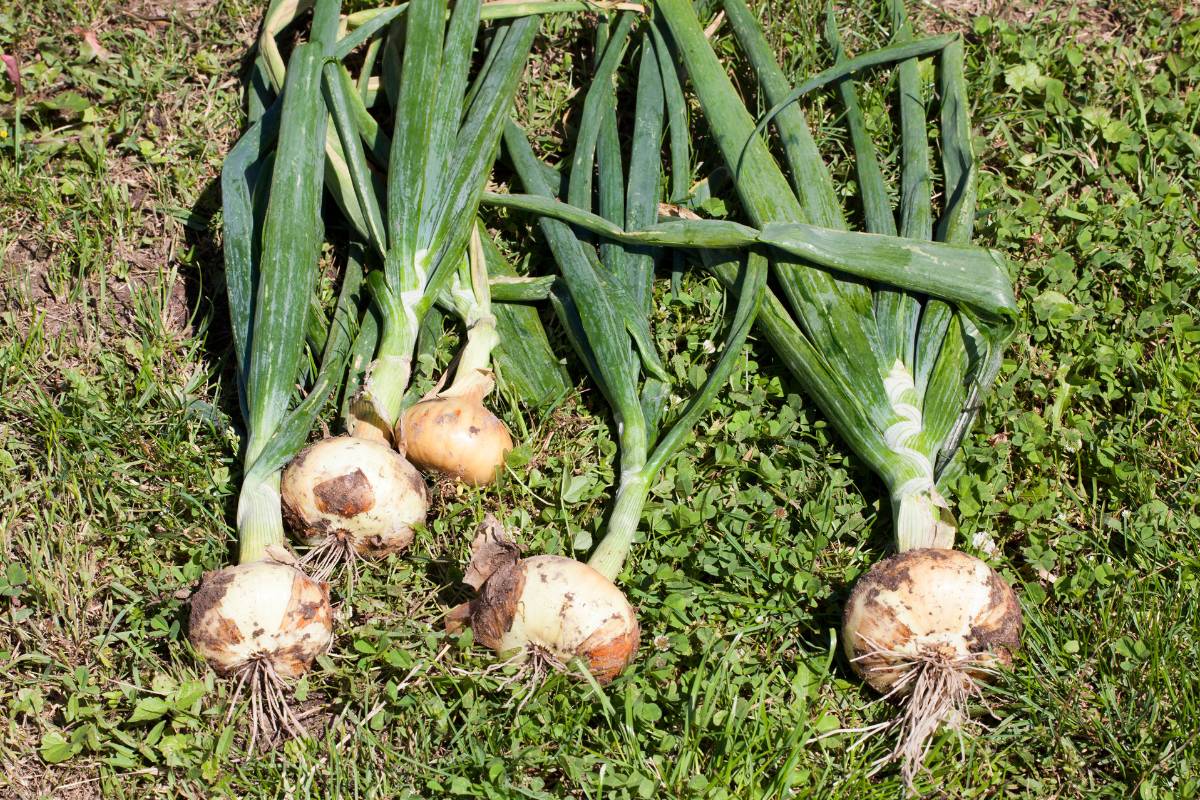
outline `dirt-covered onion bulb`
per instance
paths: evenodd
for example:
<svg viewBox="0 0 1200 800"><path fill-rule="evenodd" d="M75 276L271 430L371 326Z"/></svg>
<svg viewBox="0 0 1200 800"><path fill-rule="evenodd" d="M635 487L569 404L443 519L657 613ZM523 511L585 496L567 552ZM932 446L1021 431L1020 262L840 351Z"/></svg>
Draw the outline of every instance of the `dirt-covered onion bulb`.
<svg viewBox="0 0 1200 800"><path fill-rule="evenodd" d="M303 542L315 548L321 547L336 559L355 555L380 556L404 549L412 542L414 526L425 521L428 505L427 489L422 477L404 457L384 443L348 436L337 436L316 442L297 455L284 470L281 483L283 515L289 526ZM313 570L317 575L329 574L318 566Z"/></svg>
<svg viewBox="0 0 1200 800"><path fill-rule="evenodd" d="M452 611L446 626L452 631L469 624L476 640L498 653L515 653L540 659L555 665L564 665L579 657L597 680L604 684L612 680L632 661L637 652L640 630L634 610L624 595L611 581L584 563L565 557L544 555L520 558L519 551L491 518L475 542L473 559L465 580L478 589L477 597Z"/></svg>
<svg viewBox="0 0 1200 800"><path fill-rule="evenodd" d="M295 567L269 559L228 567L208 574L192 597L189 621L189 637L194 647L220 675L231 675L257 659L265 660L276 674L282 677L298 677L306 671L315 657L327 649L331 641L333 620L327 584L314 580Z"/></svg>
<svg viewBox="0 0 1200 800"><path fill-rule="evenodd" d="M876 691L900 701L904 712L895 722L900 728L899 742L892 756L901 760L904 777L909 784L919 768L926 743L940 725L961 726L967 719L967 703L980 694L979 685L995 674L998 667L1010 665L1020 643L1023 616L1013 588L985 562L953 549L923 548L904 551L873 566L855 585L844 611L842 631L844 649L855 671Z"/></svg>
<svg viewBox="0 0 1200 800"><path fill-rule="evenodd" d="M505 455L514 447L508 428L482 402L491 387L490 375L480 380L460 383L455 388L416 403L405 412L396 430L396 441L401 442L407 457L421 469L438 471L474 486L489 484L495 480L503 466Z"/></svg>
<svg viewBox="0 0 1200 800"><path fill-rule="evenodd" d="M189 638L196 650L218 673L236 681L230 705L231 711L244 691L248 693L251 737L249 747L252 751L259 735L273 737L282 729L295 736L303 735L305 729L288 704L285 679L299 677L309 669L315 658L328 650L333 636L333 615L327 583L312 579L292 564L284 549L272 546L264 559L228 567L208 574L190 600ZM272 555L273 551L283 554L283 559Z"/></svg>

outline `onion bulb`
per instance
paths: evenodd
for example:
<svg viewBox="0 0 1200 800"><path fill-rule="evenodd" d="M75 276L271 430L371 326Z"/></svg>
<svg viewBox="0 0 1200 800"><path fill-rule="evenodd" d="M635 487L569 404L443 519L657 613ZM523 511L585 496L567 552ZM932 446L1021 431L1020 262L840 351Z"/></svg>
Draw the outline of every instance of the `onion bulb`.
<svg viewBox="0 0 1200 800"><path fill-rule="evenodd" d="M460 392L451 390L416 403L405 412L395 432L395 440L402 443L407 457L421 469L438 471L474 486L488 485L495 480L503 466L505 454L513 448L512 438L504 423L483 405L482 399L492 383L488 380L469 383L467 390Z"/></svg>
<svg viewBox="0 0 1200 800"><path fill-rule="evenodd" d="M303 542L315 548L324 546L332 555L351 557L355 555L381 556L407 548L414 537L413 526L424 522L428 507L427 491L423 478L403 456L384 443L348 436L337 436L316 442L297 455L284 470L281 483L283 515L290 527ZM327 575L329 570L316 569L316 574Z"/></svg>
<svg viewBox="0 0 1200 800"><path fill-rule="evenodd" d="M306 731L287 700L285 678L297 678L307 671L315 658L328 650L333 639L333 615L327 583L312 579L290 563L294 561L282 547L270 546L266 558L209 573L191 599L189 638L196 650L220 674L237 681L229 706L231 715L243 690L248 691L251 752L260 733L271 739L282 730L299 737Z"/></svg>
<svg viewBox="0 0 1200 800"><path fill-rule="evenodd" d="M584 563L568 558L545 554L521 559L515 545L505 537L498 524L490 516L474 546L474 554L465 581L479 589L475 599L451 611L446 625L451 632L469 624L476 640L498 653L516 652L520 658L534 656L561 666L579 657L600 683L610 682L633 660L637 650L640 630L635 613L622 592L608 579Z"/></svg>
<svg viewBox="0 0 1200 800"><path fill-rule="evenodd" d="M189 637L194 647L217 672L224 676L232 674L256 660L265 660L278 676L292 678L302 676L316 656L326 651L332 639L333 619L327 584L312 579L295 567L269 559L228 567L208 574L192 597L189 621Z"/></svg>
<svg viewBox="0 0 1200 800"><path fill-rule="evenodd" d="M1000 666L1010 665L1021 640L1022 616L1017 596L1007 582L982 560L952 549L923 548L905 551L873 566L855 585L845 609L842 628L844 649L856 673L878 692L899 700L905 709L894 724L900 728L900 741L890 757L901 759L903 776L910 786L923 757L927 741L942 723L958 728L967 720L967 703L980 695L979 683L988 680Z"/></svg>

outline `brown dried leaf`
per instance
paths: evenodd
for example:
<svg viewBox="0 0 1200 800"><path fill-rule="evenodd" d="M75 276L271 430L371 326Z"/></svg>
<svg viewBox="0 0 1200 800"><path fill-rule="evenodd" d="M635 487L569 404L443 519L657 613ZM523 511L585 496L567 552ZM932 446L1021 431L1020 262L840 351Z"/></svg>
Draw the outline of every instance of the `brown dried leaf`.
<svg viewBox="0 0 1200 800"><path fill-rule="evenodd" d="M520 559L521 550L496 517L489 513L481 524L471 547L472 557L463 579L464 583L477 590L500 568L514 564Z"/></svg>
<svg viewBox="0 0 1200 800"><path fill-rule="evenodd" d="M15 97L20 98L23 94L23 89L20 77L19 63L16 56L7 54L0 54L0 60L4 63L6 74L15 87Z"/></svg>

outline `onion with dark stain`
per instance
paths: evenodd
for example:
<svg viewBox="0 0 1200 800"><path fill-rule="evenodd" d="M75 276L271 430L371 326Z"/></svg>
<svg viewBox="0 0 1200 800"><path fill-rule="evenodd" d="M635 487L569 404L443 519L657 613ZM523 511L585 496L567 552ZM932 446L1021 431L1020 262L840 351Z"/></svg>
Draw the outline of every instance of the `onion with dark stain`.
<svg viewBox="0 0 1200 800"><path fill-rule="evenodd" d="M332 639L333 618L327 584L312 579L295 567L269 559L224 568L208 575L192 598L189 622L189 638L195 648L220 675L232 675L256 661L265 661L275 675L286 678L300 677L316 657L327 650Z"/></svg>
<svg viewBox="0 0 1200 800"><path fill-rule="evenodd" d="M325 545L341 557L357 555L381 556L404 549L413 541L413 527L425 521L428 505L427 489L422 477L404 457L384 443L348 436L338 436L316 442L297 455L282 473L281 490L284 517L295 534L305 543L316 548Z"/></svg>
<svg viewBox="0 0 1200 800"><path fill-rule="evenodd" d="M548 554L524 558L490 516L473 545L474 554L464 581L479 589L475 599L451 611L446 624L451 632L469 624L476 640L500 654L513 653L521 657L539 657L560 667L579 657L599 682L608 683L633 661L637 651L640 631L635 611L619 588L591 567L573 559Z"/></svg>
<svg viewBox="0 0 1200 800"><path fill-rule="evenodd" d="M1018 599L1009 584L985 562L954 549L920 548L902 552L873 566L857 583L847 603L842 626L843 646L855 672L877 691L899 702L903 712L887 726L899 728L898 742L889 757L900 760L903 779L911 787L931 737L941 727L959 728L971 723L967 706L982 695L980 685L996 676L998 667L1010 665L1021 641L1022 615Z"/></svg>
<svg viewBox="0 0 1200 800"><path fill-rule="evenodd" d="M1008 665L1019 646L1022 613L1014 592L998 573L981 560L956 550L925 548L901 553L873 566L857 583L844 611L843 644L856 672L876 690L885 694L899 688L901 694L912 688L901 684L905 663L933 653L963 664L968 676L981 677L999 665Z"/></svg>

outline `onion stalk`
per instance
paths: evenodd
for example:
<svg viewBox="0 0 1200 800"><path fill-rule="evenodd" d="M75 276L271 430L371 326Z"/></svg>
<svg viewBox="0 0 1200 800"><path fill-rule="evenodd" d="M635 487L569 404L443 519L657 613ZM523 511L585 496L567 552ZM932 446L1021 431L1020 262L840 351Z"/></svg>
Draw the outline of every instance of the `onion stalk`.
<svg viewBox="0 0 1200 800"><path fill-rule="evenodd" d="M466 341L458 356L451 386L431 393L406 411L394 435L410 459L420 468L437 471L476 486L492 483L502 469L505 455L514 445L507 427L482 402L495 386L490 356L499 342L496 316L492 313L488 272L478 223L473 231L469 253L448 291L450 303L465 325Z"/></svg>

